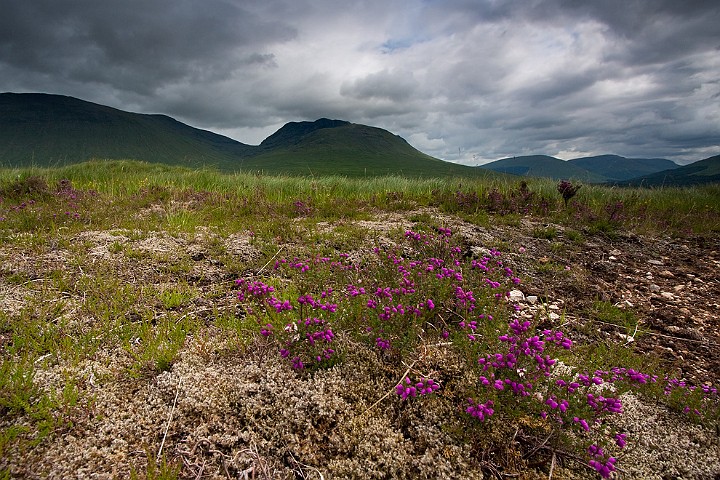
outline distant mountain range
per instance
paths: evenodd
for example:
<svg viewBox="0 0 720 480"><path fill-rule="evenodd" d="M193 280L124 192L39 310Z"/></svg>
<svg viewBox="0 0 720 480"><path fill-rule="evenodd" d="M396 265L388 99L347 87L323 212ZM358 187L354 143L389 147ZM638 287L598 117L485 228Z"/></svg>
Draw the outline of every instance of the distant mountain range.
<svg viewBox="0 0 720 480"><path fill-rule="evenodd" d="M720 182L720 156L711 157L682 167L667 159L649 158L630 158L614 155L604 155L578 158L565 161L554 157L542 155L510 157L477 167L503 173L523 176L544 177L556 180L569 179L588 183L609 184L624 186L677 186Z"/></svg>
<svg viewBox="0 0 720 480"><path fill-rule="evenodd" d="M400 137L378 128L337 120L322 119L312 122L290 122L256 146L247 145L224 136L189 126L167 116L132 113L66 96L30 93L23 94L3 93L0 97L0 166L51 166L82 162L89 159L133 159L192 167L213 166L226 171L261 171L268 174L341 175L349 176L400 175L427 177L450 176L489 176L490 172L439 160L416 150Z"/></svg>
<svg viewBox="0 0 720 480"><path fill-rule="evenodd" d="M556 180L567 179L579 180L588 183L605 183L622 181L667 170L678 168L680 166L669 160L658 159L627 158L615 155L605 155L579 158L566 161L554 157L541 155L508 158L482 165L480 167L498 172L507 173L524 176L531 176L552 178Z"/></svg>
<svg viewBox="0 0 720 480"><path fill-rule="evenodd" d="M258 171L270 174L335 175L356 176L397 175L428 177L457 176L491 176L499 173L516 175L578 180L587 183L610 183L620 185L688 185L720 181L720 157L716 156L682 167L666 159L627 158L613 155L579 158L567 161L544 155L507 158L477 167L470 167L440 160L418 151L400 137L380 128L323 118L315 121L289 122L256 146L245 144L221 135L189 126L168 116L132 113L66 96L35 93L2 93L0 97L0 167L53 166L80 162L91 159L133 159L191 167L213 166L226 171Z"/></svg>

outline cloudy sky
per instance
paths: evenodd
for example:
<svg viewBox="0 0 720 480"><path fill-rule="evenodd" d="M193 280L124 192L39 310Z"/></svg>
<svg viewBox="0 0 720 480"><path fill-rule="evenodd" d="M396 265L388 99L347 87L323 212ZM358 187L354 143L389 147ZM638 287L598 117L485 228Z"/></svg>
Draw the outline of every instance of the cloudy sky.
<svg viewBox="0 0 720 480"><path fill-rule="evenodd" d="M716 0L367 0L0 0L0 91L58 93L141 113L165 113L193 126L217 132L254 145L287 122L328 117L385 128L406 138L414 147L444 160L475 164L515 155L544 154L565 158L607 153L639 157L663 157L686 163L720 153L720 3Z"/></svg>

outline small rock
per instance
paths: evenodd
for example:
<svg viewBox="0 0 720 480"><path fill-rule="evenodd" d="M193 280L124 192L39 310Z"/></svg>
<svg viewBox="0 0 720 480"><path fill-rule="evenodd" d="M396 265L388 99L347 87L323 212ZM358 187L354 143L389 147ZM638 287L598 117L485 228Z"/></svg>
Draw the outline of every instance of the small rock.
<svg viewBox="0 0 720 480"><path fill-rule="evenodd" d="M660 260L648 260L648 263L652 265L660 266L664 265L662 261Z"/></svg>
<svg viewBox="0 0 720 480"><path fill-rule="evenodd" d="M608 260L613 261L617 260L617 257L616 257L612 255L608 257Z"/></svg>
<svg viewBox="0 0 720 480"><path fill-rule="evenodd" d="M509 299L512 301L521 301L525 299L524 293L519 290L511 290L509 293Z"/></svg>
<svg viewBox="0 0 720 480"><path fill-rule="evenodd" d="M534 304L537 302L538 298L538 297L534 295L530 295L526 297L526 299L530 304Z"/></svg>
<svg viewBox="0 0 720 480"><path fill-rule="evenodd" d="M664 298L670 300L672 300L676 297L672 294L674 293L666 292L661 292L660 295Z"/></svg>
<svg viewBox="0 0 720 480"><path fill-rule="evenodd" d="M559 306L555 304L552 304L547 307L551 310L559 310L560 308Z"/></svg>
<svg viewBox="0 0 720 480"><path fill-rule="evenodd" d="M551 321L555 321L560 319L560 315L554 312L550 312L548 316Z"/></svg>
<svg viewBox="0 0 720 480"><path fill-rule="evenodd" d="M678 292L684 289L685 287L685 285L681 284L674 286L673 289L676 292Z"/></svg>
<svg viewBox="0 0 720 480"><path fill-rule="evenodd" d="M634 342L635 338L632 336L620 333L617 333L617 336L621 339L628 343Z"/></svg>
<svg viewBox="0 0 720 480"><path fill-rule="evenodd" d="M622 255L622 252L616 249L612 250L608 253L612 256L616 256L615 257Z"/></svg>
<svg viewBox="0 0 720 480"><path fill-rule="evenodd" d="M661 290L660 286L659 286L655 284L651 284L649 287L649 290L652 292L658 292Z"/></svg>
<svg viewBox="0 0 720 480"><path fill-rule="evenodd" d="M673 273L668 270L664 270L657 274L661 277L666 278L674 278L675 276Z"/></svg>

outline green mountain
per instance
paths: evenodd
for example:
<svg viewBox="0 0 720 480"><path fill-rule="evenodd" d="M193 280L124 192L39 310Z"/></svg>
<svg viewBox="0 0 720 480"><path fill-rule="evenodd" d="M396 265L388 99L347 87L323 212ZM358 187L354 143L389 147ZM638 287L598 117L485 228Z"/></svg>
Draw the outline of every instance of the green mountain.
<svg viewBox="0 0 720 480"><path fill-rule="evenodd" d="M331 120L326 118L322 118L313 122L306 121L300 122L290 122L286 124L277 131L262 141L260 145L263 149L270 150L277 148L286 148L299 143L309 135L318 130L329 128L335 128L350 125L350 122L339 120Z"/></svg>
<svg viewBox="0 0 720 480"><path fill-rule="evenodd" d="M251 146L211 132L191 127L164 115L152 115L132 113L65 96L45 94L24 94L0 93L0 166L50 166L77 163L93 158L108 159L132 159L192 167L213 166L226 171L247 170L261 171L270 174L333 174L351 176L376 175L439 176L485 176L476 169L436 159L416 150L400 137L381 129L337 120L321 119L314 122L290 122L257 146Z"/></svg>
<svg viewBox="0 0 720 480"><path fill-rule="evenodd" d="M474 168L442 161L418 151L400 137L383 129L336 120L321 119L314 122L290 122L260 144L263 151L256 156L242 160L243 168L255 170L263 169L273 171L279 169L287 173L321 175L333 174L347 176L380 175L395 174L417 176L478 176L478 171Z"/></svg>
<svg viewBox="0 0 720 480"><path fill-rule="evenodd" d="M647 175L621 182L615 183L624 186L645 186L649 187L670 186L688 186L712 183L720 183L720 154L691 164Z"/></svg>
<svg viewBox="0 0 720 480"><path fill-rule="evenodd" d="M605 176L589 171L586 169L568 162L550 156L542 155L535 155L531 156L522 156L503 159L479 166L479 168L492 170L498 172L522 176L543 177L559 180L565 179L574 180L578 180L589 183L601 183L607 180Z"/></svg>
<svg viewBox="0 0 720 480"><path fill-rule="evenodd" d="M24 94L2 93L0 97L0 165L12 166L51 165L75 163L95 158L133 159L188 166L208 164L226 168L232 165L238 156L250 154L254 148L220 135L191 127L164 115L151 115L131 113L65 96L42 94Z"/></svg>
<svg viewBox="0 0 720 480"><path fill-rule="evenodd" d="M572 164L594 173L604 176L610 181L618 181L627 180L638 177L676 168L679 166L675 163L667 159L651 158L628 158L616 155L602 155L598 156L585 157L568 160Z"/></svg>

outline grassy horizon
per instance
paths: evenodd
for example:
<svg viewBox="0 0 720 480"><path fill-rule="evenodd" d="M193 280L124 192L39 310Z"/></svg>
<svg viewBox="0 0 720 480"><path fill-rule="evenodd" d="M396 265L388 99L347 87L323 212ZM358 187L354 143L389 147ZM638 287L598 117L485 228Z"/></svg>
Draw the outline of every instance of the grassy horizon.
<svg viewBox="0 0 720 480"><path fill-rule="evenodd" d="M312 203L316 215L321 213L330 217L354 217L366 207L402 210L410 208L432 206L444 211L461 214L470 219L477 214L496 214L509 219L524 215L543 217L562 224L573 225L579 222L587 228L617 232L622 230L679 235L694 233L712 234L720 231L720 184L687 187L641 188L611 187L599 185L584 185L564 209L555 181L547 179L515 179L505 176L485 178L452 177L430 178L414 178L395 175L360 178L326 175L313 176L263 175L257 172L227 173L212 169L196 169L130 160L116 161L95 160L76 164L51 168L41 167L0 169L0 192L9 185L34 177L44 178L49 185L68 179L76 189L94 191L114 197L128 196L150 188L165 189L168 199L184 190L256 200L270 204Z"/></svg>

